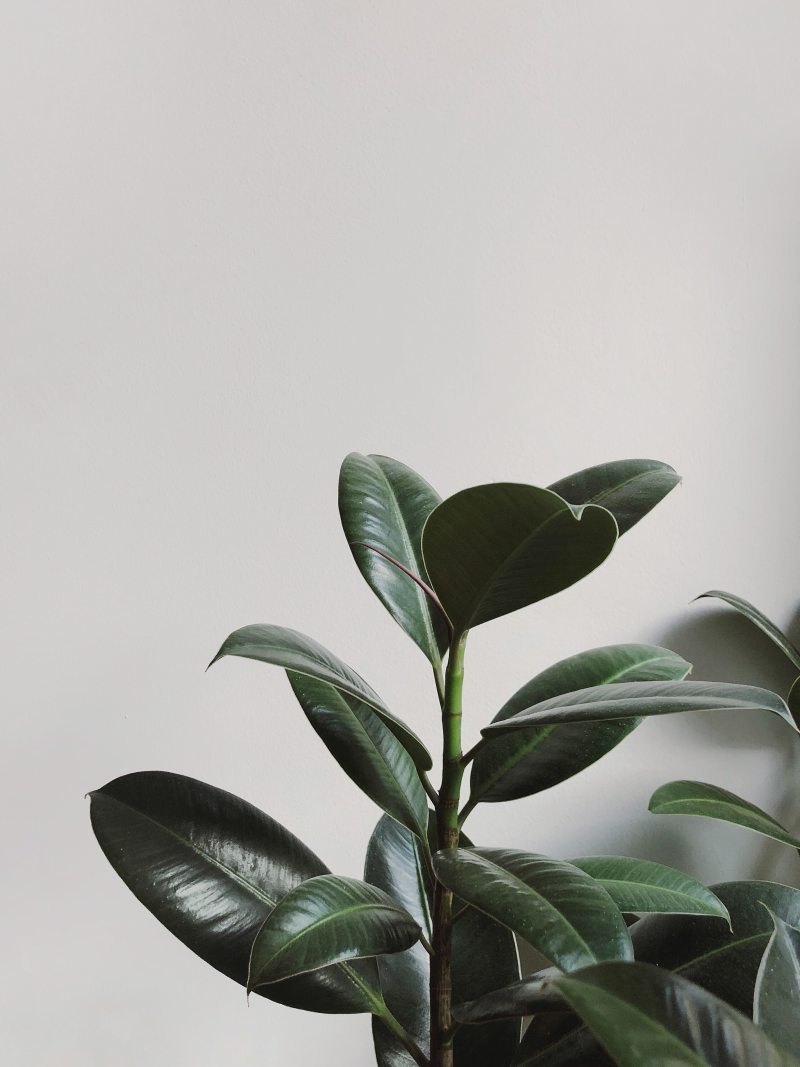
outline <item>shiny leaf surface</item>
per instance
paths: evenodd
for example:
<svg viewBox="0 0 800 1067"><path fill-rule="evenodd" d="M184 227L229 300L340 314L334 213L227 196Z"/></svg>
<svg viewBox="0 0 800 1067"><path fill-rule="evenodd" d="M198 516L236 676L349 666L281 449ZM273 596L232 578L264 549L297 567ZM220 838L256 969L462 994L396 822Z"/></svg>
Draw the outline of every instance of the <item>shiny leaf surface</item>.
<svg viewBox="0 0 800 1067"><path fill-rule="evenodd" d="M422 529L428 516L440 502L440 497L425 480L404 464L385 456L352 453L343 461L339 483L339 507L342 524L355 561L364 578L395 620L420 648L434 666L439 664L448 644L448 629L441 613L417 584L380 554L353 542L363 542L392 557L425 582L428 578L422 555L421 541Z"/></svg>
<svg viewBox="0 0 800 1067"><path fill-rule="evenodd" d="M487 736L535 725L558 723L605 721L627 718L702 711L770 711L780 716L796 730L794 722L784 701L774 693L760 688L729 683L711 682L679 681L675 682L623 682L583 689L545 700L502 721L493 723L483 729L482 733Z"/></svg>
<svg viewBox="0 0 800 1067"><path fill-rule="evenodd" d="M680 477L672 467L658 461L643 459L631 459L611 462L594 466L563 478L548 487L573 505L596 504L610 510L617 522L620 535L626 532L639 521L680 482Z"/></svg>
<svg viewBox="0 0 800 1067"><path fill-rule="evenodd" d="M248 981L249 989L345 961L405 950L418 940L421 928L398 903L375 886L354 879L328 874L312 878L302 883L282 898L266 919L253 942Z"/></svg>
<svg viewBox="0 0 800 1067"><path fill-rule="evenodd" d="M292 671L329 684L373 708L410 754L419 768L424 771L432 767L431 757L424 745L407 726L391 714L375 691L354 671L312 638L288 628L264 624L253 624L240 629L228 636L210 665L227 656L236 656L276 665Z"/></svg>
<svg viewBox="0 0 800 1067"><path fill-rule="evenodd" d="M609 555L617 536L616 522L607 510L591 505L578 512L556 494L546 489L511 483L497 483L469 488L445 500L429 515L422 537L424 560L432 583L457 633L534 603L569 587L594 569Z"/></svg>
<svg viewBox="0 0 800 1067"><path fill-rule="evenodd" d="M661 814L702 816L735 824L796 848L800 849L800 842L775 820L761 809L725 789L706 783L684 780L679 780L662 785L650 798L649 809L652 813Z"/></svg>
<svg viewBox="0 0 800 1067"><path fill-rule="evenodd" d="M727 909L711 890L694 879L673 868L648 860L614 856L595 856L570 860L572 864L591 876L603 886L622 912L643 913L676 913L712 916L729 921Z"/></svg>
<svg viewBox="0 0 800 1067"><path fill-rule="evenodd" d="M776 915L772 915L774 930L763 956L755 984L753 1018L778 1045L788 1050L800 1050L800 931L789 925Z"/></svg>
<svg viewBox="0 0 800 1067"><path fill-rule="evenodd" d="M251 946L260 927L277 902L305 880L328 872L321 860L284 827L253 806L231 794L191 778L164 772L145 772L123 776L91 794L92 826L107 859L134 894L168 930L210 965L241 984L246 984ZM369 1012L380 1000L377 970L373 960L338 966L274 985L259 992L283 1004L328 1013Z"/></svg>
<svg viewBox="0 0 800 1067"><path fill-rule="evenodd" d="M796 725L800 728L800 678L797 678L793 684L788 695L787 702L790 712Z"/></svg>
<svg viewBox="0 0 800 1067"><path fill-rule="evenodd" d="M428 811L426 795L414 763L407 751L370 706L324 682L288 670L289 681L309 721L346 774L383 810L423 839L427 836Z"/></svg>
<svg viewBox="0 0 800 1067"><path fill-rule="evenodd" d="M552 724L489 737L476 753L471 772L469 808L480 802L501 802L531 795L551 787L581 771L612 749L638 725L640 720L633 718L615 722ZM625 644L595 648L567 658L546 669L518 690L495 716L493 722L501 722L545 700L580 689L623 681L680 680L690 671L691 665L670 650L648 645Z"/></svg>
<svg viewBox="0 0 800 1067"><path fill-rule="evenodd" d="M433 856L437 877L462 899L511 929L562 970L571 970L600 960L633 958L630 938L621 915L606 891L591 878L570 864L520 850L476 848L444 850Z"/></svg>
<svg viewBox="0 0 800 1067"><path fill-rule="evenodd" d="M384 816L379 822L370 840L364 877L400 902L420 925L429 941L432 936L433 893L419 841L405 829ZM473 999L492 989L506 985L519 977L519 964L514 937L508 930L479 912L471 910L459 918L453 930L453 973L455 996L460 999ZM426 1052L429 1047L429 956L418 943L406 952L378 958L378 965L383 993L388 1007ZM508 1067L519 1038L519 1025L514 1022L505 1022L457 1034L455 1044L456 1067ZM376 1025L373 1029L379 1067L411 1067L413 1061L384 1028ZM432 816L431 835L435 829Z"/></svg>
<svg viewBox="0 0 800 1067"><path fill-rule="evenodd" d="M706 598L716 598L726 603L734 608L771 639L796 669L800 671L800 652L782 631L756 607L746 600L733 594L719 590L710 590L700 595L697 599Z"/></svg>

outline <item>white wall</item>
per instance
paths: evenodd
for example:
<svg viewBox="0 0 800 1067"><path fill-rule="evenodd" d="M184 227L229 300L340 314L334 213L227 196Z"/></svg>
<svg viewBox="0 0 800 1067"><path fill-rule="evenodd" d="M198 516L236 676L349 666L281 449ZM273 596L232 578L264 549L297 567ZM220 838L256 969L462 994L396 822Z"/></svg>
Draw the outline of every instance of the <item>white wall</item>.
<svg viewBox="0 0 800 1067"><path fill-rule="evenodd" d="M516 687L552 660L593 645L628 640L667 642L697 664L696 675L786 686L791 678L770 646L720 610L687 602L709 586L736 590L791 627L797 607L795 554L800 526L796 479L800 185L800 7L792 1L360 3L9 0L1 14L3 359L4 760L4 1050L20 1065L359 1065L371 1062L368 1020L304 1015L245 996L165 933L119 882L92 839L84 793L129 770L162 767L204 778L253 800L306 839L338 872L357 875L376 812L328 758L276 670L234 660L202 673L223 636L244 622L279 621L309 632L354 664L432 744L438 726L425 662L372 597L351 562L335 513L338 463L352 449L397 455L446 493L492 478L542 483L601 460L640 455L672 461L686 481L592 576L558 598L479 630L471 640L467 732L470 739ZM668 860L709 881L758 872L793 879L792 855L722 826L647 816L649 792L672 777L696 777L734 788L797 826L789 791L798 769L787 732L776 720L708 717L649 723L603 763L543 797L477 811L472 836L566 856L613 849Z"/></svg>

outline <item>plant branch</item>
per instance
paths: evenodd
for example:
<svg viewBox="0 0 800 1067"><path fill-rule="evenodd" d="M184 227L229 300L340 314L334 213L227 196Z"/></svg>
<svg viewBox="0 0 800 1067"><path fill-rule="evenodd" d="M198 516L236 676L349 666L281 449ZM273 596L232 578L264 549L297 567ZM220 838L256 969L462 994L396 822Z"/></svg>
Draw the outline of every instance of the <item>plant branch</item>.
<svg viewBox="0 0 800 1067"><path fill-rule="evenodd" d="M435 807L438 802L439 797L438 793L432 784L427 774L423 772L420 776L424 790Z"/></svg>

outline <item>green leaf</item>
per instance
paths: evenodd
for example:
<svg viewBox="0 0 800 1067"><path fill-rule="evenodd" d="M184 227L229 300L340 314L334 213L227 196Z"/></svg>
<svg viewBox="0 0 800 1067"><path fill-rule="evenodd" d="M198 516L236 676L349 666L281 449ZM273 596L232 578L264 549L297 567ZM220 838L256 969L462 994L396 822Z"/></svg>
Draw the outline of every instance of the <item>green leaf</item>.
<svg viewBox="0 0 800 1067"><path fill-rule="evenodd" d="M428 516L440 502L440 497L425 480L404 464L385 456L350 453L343 462L339 482L339 508L344 531L361 574L395 620L419 647L436 668L441 664L441 658L448 646L448 627L440 611L417 584L389 561L376 552L364 547L364 543L395 559L424 582L428 582L421 546L422 529Z"/></svg>
<svg viewBox="0 0 800 1067"><path fill-rule="evenodd" d="M547 985L558 991L587 1024L620 1067L783 1067L798 1067L799 1061L773 1044L764 1032L743 1015L707 991L681 977L644 963L606 963L579 972L550 979Z"/></svg>
<svg viewBox="0 0 800 1067"><path fill-rule="evenodd" d="M310 637L288 628L264 624L254 624L238 629L227 638L209 666L226 656L236 656L272 664L329 684L373 708L391 731L405 747L420 770L425 772L432 767L432 759L422 742L405 724L391 714L375 691L351 668Z"/></svg>
<svg viewBox="0 0 800 1067"><path fill-rule="evenodd" d="M573 505L597 504L607 509L615 516L621 536L637 523L681 481L680 476L668 465L657 461L644 459L630 459L597 465L568 476L548 487Z"/></svg>
<svg viewBox="0 0 800 1067"><path fill-rule="evenodd" d="M780 917L771 914L774 930L764 954L756 980L754 995L754 1019L777 1044L788 1050L800 1049L800 951L800 931L784 922Z"/></svg>
<svg viewBox="0 0 800 1067"><path fill-rule="evenodd" d="M796 669L800 670L800 652L782 631L769 619L753 605L746 600L733 594L719 590L711 590L699 595L696 599L711 597L721 600L734 608L771 639Z"/></svg>
<svg viewBox="0 0 800 1067"><path fill-rule="evenodd" d="M430 942L432 935L433 890L420 843L412 834L385 816L378 823L369 843L364 878L382 889L403 905L419 924ZM506 985L520 976L515 939L509 930L470 908L458 920L453 929L453 975L455 996L460 999L473 999L494 988ZM429 1047L429 987L430 977L429 956L418 943L406 952L378 958L382 990L388 1007L426 1053ZM519 1039L519 1024L504 1022L455 1036L455 1067L508 1067ZM382 1026L374 1025L373 1030L379 1067L411 1067L413 1061ZM435 819L431 813L430 836L435 838ZM462 834L462 840L467 846L470 842Z"/></svg>
<svg viewBox="0 0 800 1067"><path fill-rule="evenodd" d="M427 833L428 811L426 795L413 761L406 750L373 709L363 702L324 682L287 670L289 681L309 721L346 774L382 809L425 841Z"/></svg>
<svg viewBox="0 0 800 1067"><path fill-rule="evenodd" d="M616 522L609 511L592 505L576 510L550 490L521 484L495 483L463 490L443 502L430 514L422 534L423 556L432 583L457 633L529 605L567 588L596 568L609 555L617 536Z"/></svg>
<svg viewBox="0 0 800 1067"><path fill-rule="evenodd" d="M410 915L393 899L376 887L354 879L328 874L306 880L285 896L269 914L253 942L248 981L249 990L337 963L405 950L419 939L420 928Z"/></svg>
<svg viewBox="0 0 800 1067"><path fill-rule="evenodd" d="M494 722L482 730L484 736L553 723L593 722L685 712L706 711L764 710L774 712L797 730L784 701L774 693L760 688L729 683L700 681L661 682L622 682L582 689L542 701L501 722Z"/></svg>
<svg viewBox="0 0 800 1067"><path fill-rule="evenodd" d="M91 794L91 815L93 830L109 862L134 894L166 928L209 964L242 985L246 983L251 945L260 927L278 901L305 880L328 872L321 860L284 827L253 806L231 794L191 778L164 772L144 772L122 776ZM381 1002L376 964L371 960L341 965L258 990L268 998L290 1006L326 1013L370 1012Z"/></svg>
<svg viewBox="0 0 800 1067"><path fill-rule="evenodd" d="M665 784L655 791L649 802L649 811L658 814L703 816L735 824L796 848L800 849L800 842L775 820L761 809L725 789L706 783L684 780L679 780Z"/></svg>
<svg viewBox="0 0 800 1067"><path fill-rule="evenodd" d="M793 684L788 695L787 702L790 712L796 725L800 728L800 678L797 678Z"/></svg>
<svg viewBox="0 0 800 1067"><path fill-rule="evenodd" d="M719 917L730 922L728 911L710 889L678 870L649 860L615 856L594 856L570 860L572 864L591 876L604 887L622 912L641 913L672 913L693 914Z"/></svg>
<svg viewBox="0 0 800 1067"><path fill-rule="evenodd" d="M479 802L501 802L531 795L549 788L585 769L613 748L639 724L640 719L624 719L616 722L582 723L533 727L487 738L477 750L471 772L469 810ZM501 722L545 700L579 689L622 681L679 680L687 675L692 666L672 651L638 643L595 648L567 658L546 669L517 691L496 715L493 722Z"/></svg>
<svg viewBox="0 0 800 1067"><path fill-rule="evenodd" d="M568 863L513 849L446 849L433 856L437 877L466 902L507 926L562 970L571 970L600 960L633 958L630 938L621 914L606 891L591 878Z"/></svg>

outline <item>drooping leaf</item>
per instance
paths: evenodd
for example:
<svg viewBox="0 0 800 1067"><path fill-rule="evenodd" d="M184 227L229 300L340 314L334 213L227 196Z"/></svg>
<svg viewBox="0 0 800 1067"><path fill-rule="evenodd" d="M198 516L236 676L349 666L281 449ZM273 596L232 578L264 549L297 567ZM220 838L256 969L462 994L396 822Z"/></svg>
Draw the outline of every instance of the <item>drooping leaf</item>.
<svg viewBox="0 0 800 1067"><path fill-rule="evenodd" d="M419 840L391 819L384 817L379 821L369 843L364 877L400 902L420 925L429 941L432 937L433 890ZM470 909L459 918L453 929L453 978L456 998L470 999L515 980L519 975L519 963L514 937L508 930L481 913ZM418 943L406 952L378 958L378 965L383 993L388 1007L426 1053L429 1047L429 956ZM519 1039L519 1023L507 1021L455 1035L455 1067L508 1067ZM411 1067L413 1061L384 1027L376 1025L373 1030L379 1067ZM430 835L434 849L435 821L431 815ZM462 841L466 846L470 842L462 834Z"/></svg>
<svg viewBox="0 0 800 1067"><path fill-rule="evenodd" d="M502 735L491 735L478 749L471 769L469 809L479 802L501 802L527 796L549 788L583 770L613 748L639 724L640 720L633 718L609 722L536 726ZM547 699L580 689L622 681L680 680L688 674L692 666L670 650L648 645L626 644L595 648L567 658L546 669L518 690L495 716L493 722L501 722Z"/></svg>
<svg viewBox="0 0 800 1067"><path fill-rule="evenodd" d="M486 736L541 725L560 723L608 721L626 718L699 711L765 710L777 714L796 730L794 722L784 701L773 692L755 687L729 683L686 680L675 682L622 682L582 689L545 700L502 721L492 723L481 731Z"/></svg>
<svg viewBox="0 0 800 1067"><path fill-rule="evenodd" d="M424 561L433 586L457 633L534 603L569 587L597 567L609 555L617 536L616 522L608 510L592 505L576 510L551 490L513 483L495 483L466 489L445 500L429 516L422 535Z"/></svg>
<svg viewBox="0 0 800 1067"><path fill-rule="evenodd" d="M253 942L248 980L248 989L303 974L341 962L406 950L419 939L420 928L404 908L377 887L355 879L328 874L309 879L290 891L268 915Z"/></svg>
<svg viewBox="0 0 800 1067"><path fill-rule="evenodd" d="M631 459L611 462L594 466L563 478L548 487L573 505L597 504L607 509L615 516L621 536L637 523L682 480L672 467L658 461L643 459Z"/></svg>
<svg viewBox="0 0 800 1067"><path fill-rule="evenodd" d="M687 815L702 816L735 824L796 848L800 850L800 842L774 819L760 808L729 791L711 784L685 780L680 780L667 783L656 790L649 802L649 810L656 814Z"/></svg>
<svg viewBox="0 0 800 1067"><path fill-rule="evenodd" d="M622 912L643 913L675 913L714 916L729 922L729 916L726 908L710 889L678 870L649 860L615 856L595 856L570 860L572 864L591 876L603 886Z"/></svg>
<svg viewBox="0 0 800 1067"><path fill-rule="evenodd" d="M543 856L512 849L446 849L433 856L437 877L466 902L507 926L563 970L568 971L600 960L633 958L630 938L621 914L606 891L590 877L570 864Z"/></svg>
<svg viewBox="0 0 800 1067"><path fill-rule="evenodd" d="M787 1050L800 1050L800 931L773 914L774 930L762 959L755 985L753 1017L776 1044Z"/></svg>
<svg viewBox="0 0 800 1067"><path fill-rule="evenodd" d="M288 628L264 624L255 624L241 628L228 636L210 665L227 656L236 656L272 664L329 684L373 708L410 754L420 771L426 771L432 767L432 760L425 746L409 728L392 714L372 688L354 671L312 638Z"/></svg>
<svg viewBox="0 0 800 1067"><path fill-rule="evenodd" d="M800 1063L794 1056L773 1044L764 1032L747 1017L699 986L679 976L644 963L605 963L579 972L554 978L545 984L558 991L587 1024L620 1067L794 1067Z"/></svg>
<svg viewBox="0 0 800 1067"><path fill-rule="evenodd" d="M251 945L261 925L279 900L307 879L327 873L324 863L289 831L255 807L225 791L184 776L162 772L143 772L120 777L91 794L91 816L94 832L108 860L132 892L171 933L212 966L242 985L246 984ZM268 998L290 1006L326 1013L371 1012L381 1003L377 971L373 959L336 966L258 990Z"/></svg>
<svg viewBox="0 0 800 1067"><path fill-rule="evenodd" d="M362 701L324 682L287 670L290 683L307 717L329 750L348 776L383 810L423 839L427 836L428 811L426 795L416 768L409 754L373 709Z"/></svg>
<svg viewBox="0 0 800 1067"><path fill-rule="evenodd" d="M339 507L342 524L355 561L364 578L395 620L420 648L434 666L438 666L448 645L448 631L445 619L420 586L384 557L381 552L399 562L424 582L428 582L421 546L422 529L428 516L440 502L440 497L425 480L404 464L385 456L350 453L342 464L339 483Z"/></svg>
<svg viewBox="0 0 800 1067"><path fill-rule="evenodd" d="M709 597L718 599L732 606L760 630L767 635L796 669L800 671L800 651L776 625L751 603L744 599L733 594L719 590L711 590L699 595L696 599Z"/></svg>

